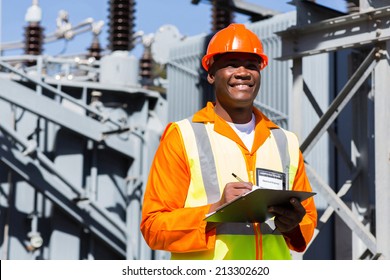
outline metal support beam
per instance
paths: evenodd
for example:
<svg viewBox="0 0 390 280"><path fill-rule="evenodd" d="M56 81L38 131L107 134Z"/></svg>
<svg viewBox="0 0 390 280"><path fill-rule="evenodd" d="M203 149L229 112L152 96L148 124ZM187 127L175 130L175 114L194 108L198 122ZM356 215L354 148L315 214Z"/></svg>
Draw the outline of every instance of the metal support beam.
<svg viewBox="0 0 390 280"><path fill-rule="evenodd" d="M13 81L0 78L0 98L8 102L33 113L45 119L68 129L86 138L93 140L98 143L104 143L109 148L131 159L134 159L134 152L129 142L123 141L114 135L109 137L106 133L114 129L108 124L102 123L86 115L82 115L66 108L52 99L42 95L38 95L32 90ZM14 94L16 92L19 94Z"/></svg>
<svg viewBox="0 0 390 280"><path fill-rule="evenodd" d="M341 49L356 47L360 47L369 44L373 44L390 39L390 6L380 8L362 13L348 15L327 20L301 27L295 27L276 33L281 36L283 41L282 48L282 52L280 60L284 60L326 52L335 51Z"/></svg>
<svg viewBox="0 0 390 280"><path fill-rule="evenodd" d="M37 155L35 160L29 157L25 152L29 147L28 143L11 130L0 124L0 129L4 136L0 138L0 147L8 147L6 148L0 148L0 160L40 192L71 217L79 223L83 225L88 225L89 229L93 232L121 255L125 256L126 230L124 223L111 216L109 212L102 208L92 201L81 198L82 190L74 186L57 171L53 163L37 150L29 152ZM22 147L24 152L19 151L5 136L10 137Z"/></svg>
<svg viewBox="0 0 390 280"><path fill-rule="evenodd" d="M41 92L43 87L43 89L45 89L62 98L81 108L87 112L96 115L100 119L102 120L106 118L106 117L101 114L102 113L96 110L96 109L89 106L81 103L76 99L55 88L54 88L46 83L42 82L41 79L37 79L36 77L32 77L17 69L13 67L9 64L2 61L0 61L0 66L5 68L25 79L26 79L36 84L39 89L39 92ZM118 123L110 119L106 119L109 121L113 124L118 127L122 126ZM38 56L37 62L42 65L42 58Z"/></svg>
<svg viewBox="0 0 390 280"><path fill-rule="evenodd" d="M339 115L341 111L351 100L368 77L372 78L372 91L375 100L375 222L369 228L367 222L372 218L369 211L359 212L362 204L364 210L369 209L371 202L368 197L371 180L360 181L362 173L371 170L367 164L369 155L367 149L369 139L367 133L364 129L354 133L354 139L359 150L356 154L358 160L351 160L357 164L347 163L354 174L353 183L347 181L337 195L327 183L318 176L312 167L306 166L307 173L310 181L323 198L328 202L329 206L320 219L319 226L316 230L315 237L323 225L335 211L358 239L353 241L354 245L361 242L362 246L354 254L354 258L365 258L370 255L375 259L379 258L390 259L390 221L388 213L390 213L390 193L389 189L390 175L390 127L387 121L390 117L390 97L389 93L390 83L390 9L389 2L385 0L370 1L366 0L360 0L360 12L334 18L328 19L313 23L305 12L310 12L310 5L297 0L303 9L297 9L297 26L277 33L282 37L282 53L278 60L284 60L293 59L294 66L293 71L293 97L294 109L292 122L293 128L298 134L302 132L300 122L302 118L300 108L302 94L304 90L318 115L320 113L302 78L302 57L351 48L372 47L370 53L335 98L312 131L301 145L301 150L305 156L310 152L312 148ZM341 200L341 196L351 188L353 192L352 210ZM357 103L354 114L359 113L360 107ZM362 121L364 126L369 115L367 114ZM368 101L365 94L361 101ZM358 120L352 124L356 128Z"/></svg>
<svg viewBox="0 0 390 280"><path fill-rule="evenodd" d="M318 235L321 231L323 227L328 221L335 211L335 210L332 206L328 206L321 216L318 220L317 226L314 232L313 238L312 239L308 245L306 251L309 247L314 241ZM351 176L351 179L347 180L339 190L337 193L337 197L342 198L349 191L356 179L356 178L359 174L359 172L354 172L356 173Z"/></svg>
<svg viewBox="0 0 390 280"><path fill-rule="evenodd" d="M362 63L331 104L328 109L311 132L304 141L301 146L302 153L305 155L308 154L315 144L321 137L325 131L327 131L332 122L335 120L342 110L347 104L351 99L362 84L367 78L371 73L375 67L377 63L378 53L378 49L374 48Z"/></svg>
<svg viewBox="0 0 390 280"><path fill-rule="evenodd" d="M264 18L268 18L280 13L280 12L255 4L240 0L229 0L227 1L223 0L219 0L219 4L235 12L236 12L250 16L253 18L264 19ZM199 4L201 2L208 2L210 3L214 0L203 0L205 1L197 0L192 0L191 3L195 5Z"/></svg>
<svg viewBox="0 0 390 280"><path fill-rule="evenodd" d="M370 11L370 10L382 7L389 5L389 1L387 0L358 0L359 4L359 8L360 12Z"/></svg>
<svg viewBox="0 0 390 280"><path fill-rule="evenodd" d="M369 84L371 79L367 79L357 91L350 103L352 108L351 133L351 159L355 166L360 170L364 170L367 172L360 172L352 191L352 196L351 207L352 211L355 215L366 228L370 230L373 223L371 214L370 191L371 187L369 177L369 129L368 127L370 122L369 113L369 101L368 94L370 90ZM357 236L353 232L352 237L352 259L359 259L364 253L366 249ZM350 56L352 67L356 66L354 61L361 61L365 54L353 52Z"/></svg>
<svg viewBox="0 0 390 280"><path fill-rule="evenodd" d="M332 189L329 185L324 182L321 178L310 165L306 165L306 170L310 181L313 186L318 186L316 188L323 198L324 197L329 204L346 224L362 241L366 246L372 253L374 256L378 253L377 249L376 240L372 233L367 230L360 221L356 218L354 214L349 208Z"/></svg>
<svg viewBox="0 0 390 280"><path fill-rule="evenodd" d="M376 188L375 192L376 218L376 234L378 251L382 253L385 259L390 259L390 187L390 127L389 123L390 117L390 51L390 41L387 41L384 47L385 53L385 58L380 61L375 69L373 82L374 94L375 120L375 178Z"/></svg>
<svg viewBox="0 0 390 280"><path fill-rule="evenodd" d="M305 25L314 23L332 18L339 17L345 15L345 13L329 8L319 4L315 1L303 0L294 0L290 3L292 3L296 6L297 14L297 24L300 28Z"/></svg>
<svg viewBox="0 0 390 280"><path fill-rule="evenodd" d="M252 16L252 17L265 18L271 17L277 14L279 14L279 12L263 7L259 5L240 0L228 0L229 4L232 8L233 11Z"/></svg>
<svg viewBox="0 0 390 280"><path fill-rule="evenodd" d="M303 125L302 121L301 121L303 117L302 112L303 112L302 108L304 93L304 85L302 65L302 58L297 58L293 60L292 74L293 78L293 83L292 96L289 103L291 107L290 110L290 115L289 128L296 133L298 139L303 139Z"/></svg>
<svg viewBox="0 0 390 280"><path fill-rule="evenodd" d="M350 170L351 170L355 167L348 155L341 142L333 128L329 127L327 131L331 139L337 150L338 151ZM304 85L304 92L309 101L313 107L313 108L317 114L320 118L323 116L323 112L311 91L305 82L306 81L303 81Z"/></svg>

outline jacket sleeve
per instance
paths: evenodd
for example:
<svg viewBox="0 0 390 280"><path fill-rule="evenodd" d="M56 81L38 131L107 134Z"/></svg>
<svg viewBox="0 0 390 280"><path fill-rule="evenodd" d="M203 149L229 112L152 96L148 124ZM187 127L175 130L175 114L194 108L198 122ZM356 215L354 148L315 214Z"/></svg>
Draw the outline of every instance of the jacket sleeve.
<svg viewBox="0 0 390 280"><path fill-rule="evenodd" d="M312 238L314 233L314 229L316 228L317 224L317 212L313 196L312 197L301 202L306 211L306 214L302 220L299 225L301 233L304 239L305 243L298 247L294 247L291 240L286 239L289 248L298 252L303 252ZM292 190L312 192L312 189L308 179L305 171L305 167L303 159L302 153L300 153L299 158L299 162L297 172L295 177L293 186Z"/></svg>
<svg viewBox="0 0 390 280"><path fill-rule="evenodd" d="M215 241L215 233L211 232L205 233L206 223L203 219L209 210L210 205L190 208L184 208L187 193L190 183L190 170L188 164L183 142L177 125L171 124L166 129L163 135L159 146L156 152L150 171L143 202L142 211L142 218L140 228L146 242L152 250L164 250L172 252L189 252L212 249Z"/></svg>

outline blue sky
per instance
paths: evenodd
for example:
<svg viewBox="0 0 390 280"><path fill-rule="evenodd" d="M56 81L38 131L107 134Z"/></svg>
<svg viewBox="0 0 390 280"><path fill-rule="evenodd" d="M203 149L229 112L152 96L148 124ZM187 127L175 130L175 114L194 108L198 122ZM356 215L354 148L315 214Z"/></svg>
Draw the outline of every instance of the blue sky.
<svg viewBox="0 0 390 280"><path fill-rule="evenodd" d="M135 31L142 31L146 34L155 33L159 27L167 24L174 25L183 36L192 36L204 33L209 33L211 28L211 7L209 4L202 2L197 5L191 4L191 0L135 0L136 5L135 22ZM107 44L107 29L109 0L39 0L39 5L42 10L42 19L41 24L45 29L45 34L52 34L55 30L56 19L60 10L66 10L69 14L69 19L73 26L88 18L92 18L96 21L102 20L106 23L99 37L104 48ZM2 43L19 41L23 40L24 27L27 25L24 19L27 9L31 6L32 0L0 0L0 12L1 16L0 29L0 40ZM47 44L44 47L44 52L53 55L58 54L64 51L70 54L84 52L91 42L92 38L91 33L86 33L76 37L67 43L63 41ZM283 12L293 10L295 7L287 3L291 1L273 0L274 1L261 0L248 0L245 2L255 3L271 9ZM321 0L322 4L338 9L345 7L345 0ZM235 22L247 22L247 17L241 15L236 15ZM4 55L13 54L20 54L21 50L7 51ZM139 57L140 47L136 47L133 52Z"/></svg>

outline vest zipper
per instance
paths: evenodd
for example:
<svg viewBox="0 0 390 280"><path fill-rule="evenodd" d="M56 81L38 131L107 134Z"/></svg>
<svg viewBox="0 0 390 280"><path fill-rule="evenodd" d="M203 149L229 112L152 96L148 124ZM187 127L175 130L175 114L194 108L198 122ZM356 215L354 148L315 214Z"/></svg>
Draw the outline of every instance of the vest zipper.
<svg viewBox="0 0 390 280"><path fill-rule="evenodd" d="M253 225L255 235L256 253L255 251L256 256L256 260L262 260L262 236L260 228L260 224L256 222ZM251 170L249 172L249 181L253 183L255 185L256 183L254 179L254 172L255 171Z"/></svg>
<svg viewBox="0 0 390 280"><path fill-rule="evenodd" d="M253 174L255 173L251 170L250 172L249 170L249 181L254 184L255 184L254 178Z"/></svg>
<svg viewBox="0 0 390 280"><path fill-rule="evenodd" d="M260 223L257 223L257 222L253 224L255 234L256 248L256 260L262 260L262 236L260 228Z"/></svg>

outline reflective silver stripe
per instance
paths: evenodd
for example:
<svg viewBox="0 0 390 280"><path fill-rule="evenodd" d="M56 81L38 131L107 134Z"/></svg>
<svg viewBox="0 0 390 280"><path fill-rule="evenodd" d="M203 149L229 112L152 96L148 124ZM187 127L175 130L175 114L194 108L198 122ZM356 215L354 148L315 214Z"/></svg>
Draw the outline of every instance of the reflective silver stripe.
<svg viewBox="0 0 390 280"><path fill-rule="evenodd" d="M223 234L236 235L254 235L254 233L253 224L249 223L219 223L221 224L217 225L216 231L217 235Z"/></svg>
<svg viewBox="0 0 390 280"><path fill-rule="evenodd" d="M290 161L290 157L288 149L287 137L283 131L282 129L271 129L271 132L275 138L276 144L277 144L281 160L283 169L283 174L284 172L286 177L285 180L285 185L282 187L285 189L289 189L289 177Z"/></svg>
<svg viewBox="0 0 390 280"><path fill-rule="evenodd" d="M263 235L268 234L278 235L282 235L278 229L276 227L273 219L270 219L265 222L260 224L260 228L261 232Z"/></svg>
<svg viewBox="0 0 390 280"><path fill-rule="evenodd" d="M192 122L192 116L189 121L194 131L198 151L201 170L204 185L207 196L208 203L213 203L219 200L221 196L218 181L215 163L210 141L207 133L206 128L204 123L196 123Z"/></svg>
<svg viewBox="0 0 390 280"><path fill-rule="evenodd" d="M255 229L254 231L253 224L251 223L221 223L217 225L216 230L217 235L225 234L228 235L254 235ZM260 226L260 230L262 234L282 235L281 234L277 229L275 230L267 223L261 223Z"/></svg>

